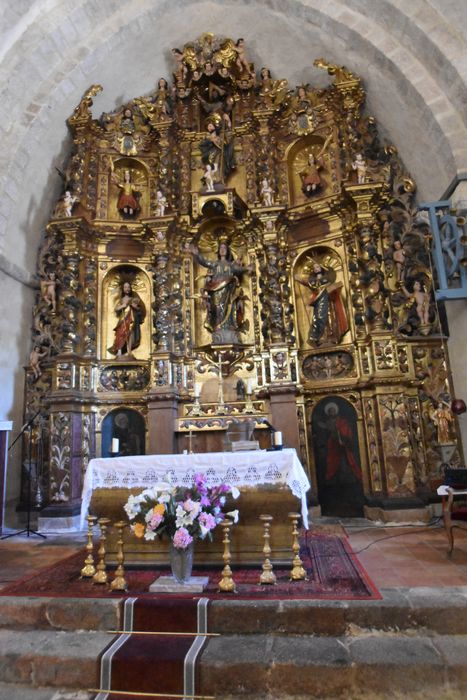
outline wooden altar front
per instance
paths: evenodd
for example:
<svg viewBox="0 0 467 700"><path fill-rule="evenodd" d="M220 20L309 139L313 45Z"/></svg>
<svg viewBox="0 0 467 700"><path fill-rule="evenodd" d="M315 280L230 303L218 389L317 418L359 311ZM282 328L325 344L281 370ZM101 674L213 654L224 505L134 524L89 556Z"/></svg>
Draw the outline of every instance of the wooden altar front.
<svg viewBox="0 0 467 700"><path fill-rule="evenodd" d="M187 485L186 480L190 473L203 472L210 479L230 483L226 473L235 474L233 465L237 464L235 485L240 489L240 497L226 504L225 511L239 509L240 521L232 529L232 564L261 563L263 559L263 527L258 517L263 513L273 516L271 531L272 560L277 563L290 561L292 556L291 524L287 513L301 512L304 525L308 526L306 493L309 488L309 482L294 449L286 449L278 452L259 451L242 453L214 453L191 455L158 455L92 460L87 467L83 491L82 524L88 511L93 515L110 518L112 523L128 519L123 508L130 494L135 494L170 475L171 484ZM148 542L136 538L128 528L124 534L125 562L132 564L153 562L163 564L168 561L168 543L165 539ZM221 527L214 531L213 541L196 541L195 564L221 564L223 549ZM110 528L107 543L108 561L115 561L116 549L116 533Z"/></svg>

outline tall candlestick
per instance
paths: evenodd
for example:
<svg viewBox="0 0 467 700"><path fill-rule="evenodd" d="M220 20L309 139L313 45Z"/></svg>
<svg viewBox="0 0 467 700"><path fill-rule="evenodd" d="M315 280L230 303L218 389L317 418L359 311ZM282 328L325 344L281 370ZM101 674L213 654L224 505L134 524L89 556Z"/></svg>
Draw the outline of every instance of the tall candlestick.
<svg viewBox="0 0 467 700"><path fill-rule="evenodd" d="M194 396L196 397L200 397L201 393L201 383L196 382L194 385Z"/></svg>
<svg viewBox="0 0 467 700"><path fill-rule="evenodd" d="M247 394L250 395L253 393L253 381L250 377L247 381Z"/></svg>

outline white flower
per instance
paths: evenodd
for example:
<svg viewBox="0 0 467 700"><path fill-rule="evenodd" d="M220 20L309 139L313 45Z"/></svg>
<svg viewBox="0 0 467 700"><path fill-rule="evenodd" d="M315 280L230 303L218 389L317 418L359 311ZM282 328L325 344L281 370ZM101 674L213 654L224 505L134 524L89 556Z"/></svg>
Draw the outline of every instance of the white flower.
<svg viewBox="0 0 467 700"><path fill-rule="evenodd" d="M168 493L163 493L162 495L157 498L158 503L166 503L170 502L171 498L171 495Z"/></svg>
<svg viewBox="0 0 467 700"><path fill-rule="evenodd" d="M158 482L154 485L153 489L159 493L162 492L170 492L172 491L172 487L170 483L166 482Z"/></svg>
<svg viewBox="0 0 467 700"><path fill-rule="evenodd" d="M240 492L238 488L234 486L232 486L231 489L231 493L233 498L236 499L240 496Z"/></svg>
<svg viewBox="0 0 467 700"><path fill-rule="evenodd" d="M148 523L151 521L153 513L153 510L151 509L146 513L145 518L145 522Z"/></svg>
<svg viewBox="0 0 467 700"><path fill-rule="evenodd" d="M176 527L178 528L182 527L186 527L193 524L194 518L192 514L188 513L184 510L183 506L179 505L176 510Z"/></svg>
<svg viewBox="0 0 467 700"><path fill-rule="evenodd" d="M237 509L226 513L226 515L232 519L234 523L237 523L239 519L239 510Z"/></svg>
<svg viewBox="0 0 467 700"><path fill-rule="evenodd" d="M201 535L200 533L200 539L204 539L208 533L209 531L201 522L200 525L199 523Z"/></svg>
<svg viewBox="0 0 467 700"><path fill-rule="evenodd" d="M156 534L155 531L148 529L146 529L146 531L144 535L144 539L148 541L152 541L156 538Z"/></svg>

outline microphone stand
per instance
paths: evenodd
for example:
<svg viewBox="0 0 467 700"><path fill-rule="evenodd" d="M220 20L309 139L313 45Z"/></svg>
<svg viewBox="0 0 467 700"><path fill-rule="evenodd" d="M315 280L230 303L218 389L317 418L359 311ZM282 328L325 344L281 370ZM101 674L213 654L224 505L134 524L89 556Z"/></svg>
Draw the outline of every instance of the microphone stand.
<svg viewBox="0 0 467 700"><path fill-rule="evenodd" d="M32 485L32 430L33 424L41 409L38 409L36 413L26 422L13 442L7 450L10 451L23 434L27 431L29 432L29 450L28 463L27 502L27 519L26 528L0 537L0 541L17 535L26 534L27 536L34 535L47 540L47 536L35 530L30 527L31 519L32 497L31 491ZM37 462L36 464L36 471L37 469Z"/></svg>

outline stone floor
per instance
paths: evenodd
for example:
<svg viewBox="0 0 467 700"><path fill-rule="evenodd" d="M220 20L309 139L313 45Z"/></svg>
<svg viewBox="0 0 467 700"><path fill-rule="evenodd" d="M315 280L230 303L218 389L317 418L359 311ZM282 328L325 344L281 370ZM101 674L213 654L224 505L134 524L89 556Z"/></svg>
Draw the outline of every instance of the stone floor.
<svg viewBox="0 0 467 700"><path fill-rule="evenodd" d="M432 526L417 525L405 526L380 526L363 519L346 519L341 522L349 537L351 545L376 586L385 588L463 586L467 585L467 532L458 531L455 537L455 546L451 558L447 554L447 539L443 528L438 521ZM46 540L33 536L16 536L0 541L0 588L43 567L48 566L76 551L85 541L82 535L49 534ZM335 519L321 518L318 522L322 524L339 522Z"/></svg>
<svg viewBox="0 0 467 700"><path fill-rule="evenodd" d="M321 518L317 522L320 528L335 532L339 522L348 534L352 547L383 596L381 601L264 601L220 600L213 604L211 625L221 636L210 639L200 661L201 691L220 700L420 700L463 700L467 695L467 532L457 532L452 557L447 556L447 538L438 521L431 526L418 525L402 526L378 525L362 519L343 520ZM109 643L106 631L118 627L119 607L115 600L17 598L0 595L0 700L91 700L94 678L98 678L98 654ZM83 535L53 535L44 540L36 537L15 536L0 542L0 589L7 584L70 555L85 544Z"/></svg>

